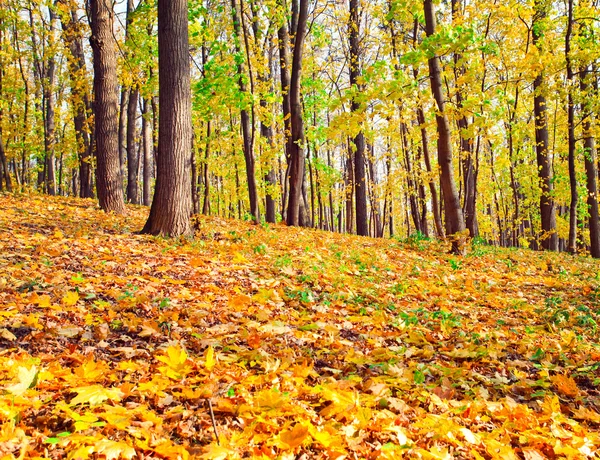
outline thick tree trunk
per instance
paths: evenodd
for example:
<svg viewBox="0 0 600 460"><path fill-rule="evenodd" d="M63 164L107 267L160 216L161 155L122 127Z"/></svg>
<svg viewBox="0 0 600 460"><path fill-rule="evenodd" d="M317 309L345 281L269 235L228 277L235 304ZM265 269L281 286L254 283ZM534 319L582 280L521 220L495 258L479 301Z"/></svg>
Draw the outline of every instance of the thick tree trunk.
<svg viewBox="0 0 600 460"><path fill-rule="evenodd" d="M358 235L367 236L369 235L367 200L365 169L365 140L361 124L360 130L353 139L354 149L354 184L356 215L356 229ZM363 109L358 100L358 93L360 90L359 80L361 76L360 55L360 39L359 35L360 27L359 0L349 0L349 6L350 16L348 28L350 55L349 69L350 77L350 84L352 88L356 93L351 102L351 113L359 113Z"/></svg>
<svg viewBox="0 0 600 460"><path fill-rule="evenodd" d="M556 230L556 214L555 203L552 196L553 186L552 155L549 149L549 138L547 122L547 110L545 93L544 73L542 69L536 77L533 84L534 92L534 107L535 125L536 153L538 169L538 175L541 189L540 206L542 235L541 239L542 247L547 250L558 251L558 236ZM540 50L542 36L541 23L546 16L545 7L539 4L540 0L536 0L534 19L531 30L533 43Z"/></svg>
<svg viewBox="0 0 600 460"><path fill-rule="evenodd" d="M597 154L592 126L592 112L590 106L590 101L594 100L588 96L588 84L586 80L590 71L586 67L580 70L580 89L585 101L582 105L582 127L584 142L584 158L586 174L587 198L587 202L589 209L590 254L595 258L600 258L600 221L598 201L598 192L597 181L598 179Z"/></svg>
<svg viewBox="0 0 600 460"><path fill-rule="evenodd" d="M289 197L287 209L287 224L295 226L300 225L300 209L302 198L302 189L304 178L305 155L304 148L305 139L300 96L300 86L301 80L303 47L306 34L308 10L308 0L299 0L299 10L296 27L290 86L290 109L291 131L291 146L289 184Z"/></svg>
<svg viewBox="0 0 600 460"><path fill-rule="evenodd" d="M94 87L95 101L94 105L96 146L97 150L97 165L96 176L98 197L101 208L107 212L124 213L125 211L121 187L117 127L117 109L118 103L116 61L116 48L112 32L113 28L113 11L104 0L90 0L91 24L92 34L90 41L93 50L94 64Z"/></svg>
<svg viewBox="0 0 600 460"><path fill-rule="evenodd" d="M159 72L159 142L157 160L157 176L155 193L148 220L141 232L156 235L178 236L191 234L190 218L192 206L190 181L191 177L190 151L192 144L191 101L190 69L188 31L188 0L158 0L158 38Z"/></svg>
<svg viewBox="0 0 600 460"><path fill-rule="evenodd" d="M452 252L460 254L465 253L464 235L465 223L455 182L452 161L452 149L449 123L446 115L439 58L434 56L428 59L431 89L437 106L436 119L438 134L438 161L441 171L441 184L443 192L444 209L449 236L452 236ZM432 36L435 32L436 24L432 0L424 0L424 8L427 36Z"/></svg>

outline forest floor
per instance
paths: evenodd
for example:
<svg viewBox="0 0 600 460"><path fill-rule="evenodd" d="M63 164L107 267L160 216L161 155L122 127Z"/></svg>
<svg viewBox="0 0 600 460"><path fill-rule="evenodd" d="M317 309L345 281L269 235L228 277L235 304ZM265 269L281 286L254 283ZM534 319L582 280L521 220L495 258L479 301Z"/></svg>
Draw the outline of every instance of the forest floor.
<svg viewBox="0 0 600 460"><path fill-rule="evenodd" d="M255 225L240 221L199 217L195 240L172 240L134 234L142 227L148 209L130 206L127 217L105 215L91 200L0 195L0 458L74 458L337 459L451 458L496 459L597 458L600 452L600 346L597 328L600 321L600 264L590 258L474 245L466 257L448 256L446 246L425 240L372 239L276 225Z"/></svg>

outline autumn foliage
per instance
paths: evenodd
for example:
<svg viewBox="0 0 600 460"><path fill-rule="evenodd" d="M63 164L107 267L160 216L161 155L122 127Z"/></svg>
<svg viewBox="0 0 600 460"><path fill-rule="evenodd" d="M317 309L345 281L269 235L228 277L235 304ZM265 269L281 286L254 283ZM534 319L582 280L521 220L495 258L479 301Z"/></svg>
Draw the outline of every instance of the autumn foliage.
<svg viewBox="0 0 600 460"><path fill-rule="evenodd" d="M1 196L0 207L0 458L193 458L216 459L259 458L496 459L594 458L600 446L600 348L596 340L600 309L600 286L597 263L588 258L473 245L466 257L447 256L448 247L422 239L374 239L275 225L264 226L215 218L198 217L194 240L171 240L138 235L148 210L131 206L126 217L102 214L91 200L57 198Z"/></svg>

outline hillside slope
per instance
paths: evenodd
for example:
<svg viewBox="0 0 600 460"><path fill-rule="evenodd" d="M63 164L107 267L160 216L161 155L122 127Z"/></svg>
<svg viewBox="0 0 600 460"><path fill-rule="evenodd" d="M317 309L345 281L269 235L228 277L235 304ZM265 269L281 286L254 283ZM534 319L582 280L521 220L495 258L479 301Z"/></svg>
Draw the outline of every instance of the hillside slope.
<svg viewBox="0 0 600 460"><path fill-rule="evenodd" d="M124 218L102 214L92 201L59 198L0 196L0 458L304 458L490 458L497 459L590 458L600 447L600 351L597 329L600 313L599 264L588 258L477 246L464 259L447 255L443 246L426 241L379 240L276 225L258 226L243 222L199 217L195 240L169 240L134 234L142 227L147 209L132 207Z"/></svg>

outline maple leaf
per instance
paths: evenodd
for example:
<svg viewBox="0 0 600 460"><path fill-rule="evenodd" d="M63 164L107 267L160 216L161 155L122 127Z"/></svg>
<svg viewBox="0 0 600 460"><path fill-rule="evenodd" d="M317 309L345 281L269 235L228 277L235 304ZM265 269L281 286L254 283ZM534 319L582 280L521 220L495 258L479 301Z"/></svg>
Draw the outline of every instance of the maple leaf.
<svg viewBox="0 0 600 460"><path fill-rule="evenodd" d="M106 388L100 385L92 385L88 386L75 388L72 391L78 394L70 403L71 407L80 404L90 404L92 407L100 404L107 400L118 401L122 398L123 394L118 388Z"/></svg>
<svg viewBox="0 0 600 460"><path fill-rule="evenodd" d="M299 446L306 439L309 434L309 430L307 426L303 424L299 423L294 426L294 429L282 431L279 436L280 440L291 449Z"/></svg>
<svg viewBox="0 0 600 460"><path fill-rule="evenodd" d="M182 347L178 346L169 346L166 351L166 355L158 356L155 358L168 366L162 366L158 368L163 374L172 379L179 380L187 374L192 371L193 368L189 362L187 352Z"/></svg>
<svg viewBox="0 0 600 460"><path fill-rule="evenodd" d="M131 459L136 456L136 452L134 448L125 443L121 442L114 441L106 439L103 439L95 443L95 448L96 452L105 456L106 460L115 460L121 458L127 459Z"/></svg>
<svg viewBox="0 0 600 460"><path fill-rule="evenodd" d="M70 291L63 296L62 300L63 306L64 304L67 308L68 307L76 305L79 300L79 296L78 292L74 291Z"/></svg>

